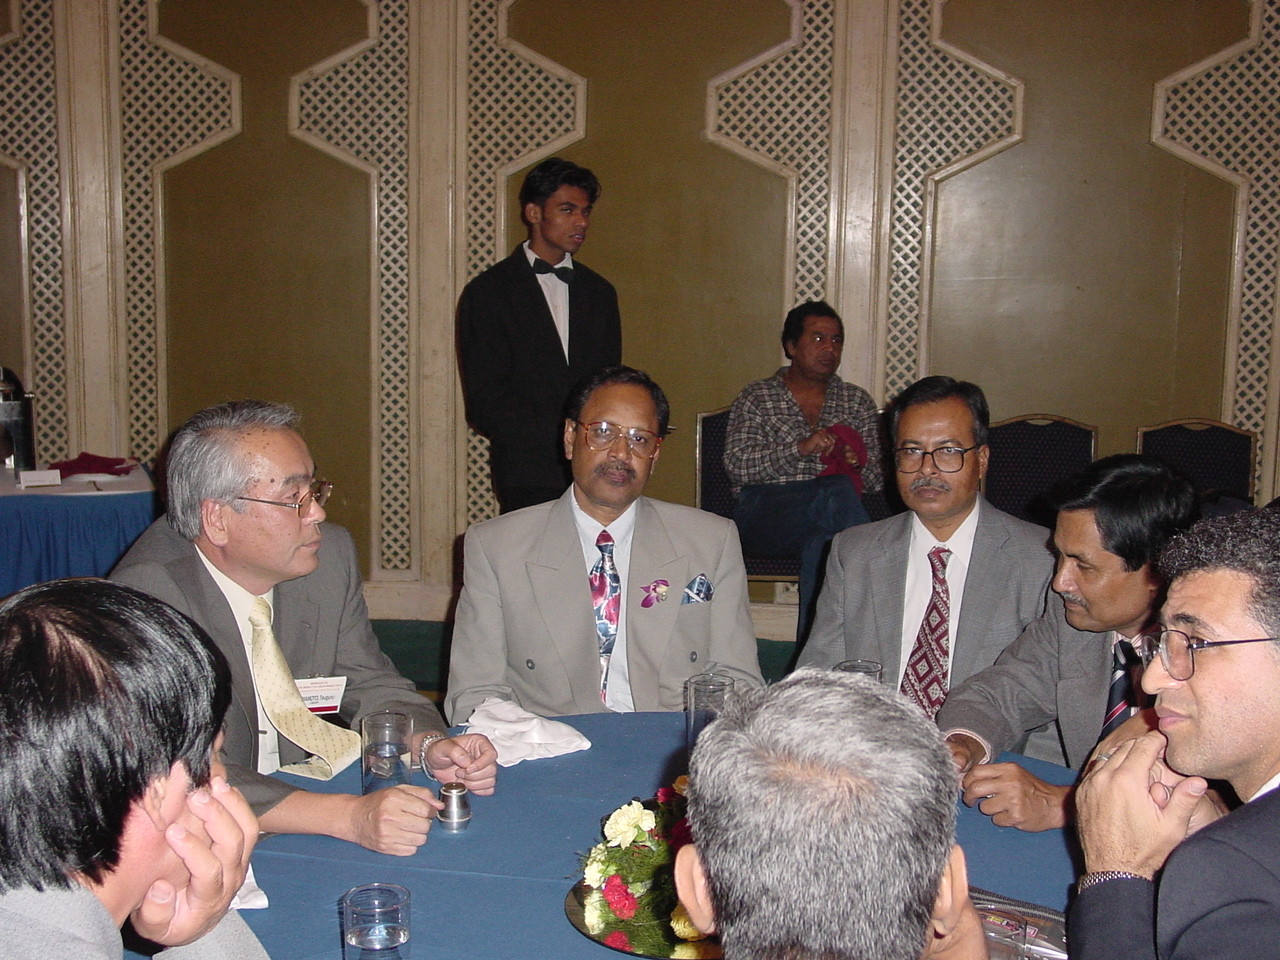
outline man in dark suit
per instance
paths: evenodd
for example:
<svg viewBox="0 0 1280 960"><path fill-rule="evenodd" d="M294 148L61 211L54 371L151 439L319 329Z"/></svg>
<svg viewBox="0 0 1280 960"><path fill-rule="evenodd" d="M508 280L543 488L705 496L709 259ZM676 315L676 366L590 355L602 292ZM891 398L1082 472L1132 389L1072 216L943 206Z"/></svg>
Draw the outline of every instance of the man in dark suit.
<svg viewBox="0 0 1280 960"><path fill-rule="evenodd" d="M1072 960L1163 958L1242 960L1275 955L1280 935L1280 782L1280 570L1280 517L1271 511L1248 511L1203 521L1169 543L1159 566L1169 585L1158 636L1146 638L1143 689L1156 696L1157 730L1124 742L1097 756L1077 793L1078 826L1087 871L1079 880L1069 928ZM1228 781L1244 804L1224 817L1206 800L1207 778Z"/></svg>
<svg viewBox="0 0 1280 960"><path fill-rule="evenodd" d="M476 277L464 288L457 310L458 343L467 416L472 426L489 439L493 482L503 513L558 498L571 479L559 447L563 405L572 386L591 371L621 362L621 331L616 292L609 282L574 258L585 239L600 186L591 171L559 158L550 158L535 166L526 177L518 197L530 237L508 257Z"/></svg>
<svg viewBox="0 0 1280 960"><path fill-rule="evenodd" d="M736 529L731 521L702 511L641 496L667 428L668 404L662 389L641 371L618 367L602 370L575 388L562 428L563 447L573 466L573 484L559 499L476 524L465 535L464 586L458 603L446 704L451 722L462 723L487 698L511 701L541 716L616 710L683 710L683 684L689 676L709 671L734 677L741 686L762 684L747 600L745 572Z"/></svg>
<svg viewBox="0 0 1280 960"><path fill-rule="evenodd" d="M1197 515L1193 486L1156 458L1122 453L1095 461L1056 490L1058 512L1053 541L1059 559L1046 615L1031 623L995 663L953 689L937 718L964 777L964 798L1002 825L1033 831L1063 826L1071 816L1069 787L1045 783L1016 763L987 763L1005 750L1016 749L1026 732L1049 724L1048 735L1037 738L1035 755L1081 769L1101 736L1111 733L1141 705L1131 680L1134 645L1152 624L1161 601L1161 582L1155 568L1159 554L1172 535L1189 527Z"/></svg>
<svg viewBox="0 0 1280 960"><path fill-rule="evenodd" d="M844 531L834 538L810 636L799 657L799 666L830 666L845 659L870 659L882 663L884 682L902 688L933 716L949 688L990 664L1042 610L1052 566L1047 531L997 510L979 496L979 484L987 469L989 412L984 394L975 384L935 375L912 384L894 402L889 413L898 487L909 512ZM945 633L943 650L923 649L925 622L940 628L929 639ZM931 557L946 554L940 579Z"/></svg>
<svg viewBox="0 0 1280 960"><path fill-rule="evenodd" d="M351 761L350 746L363 716L388 709L410 715L413 725L412 757L422 757L437 779L460 780L477 793L493 792L497 755L485 736L448 737L436 708L418 694L381 651L370 624L351 538L343 528L321 524L331 484L315 479L315 465L297 429L298 416L289 406L259 401L240 401L207 408L176 431L167 460L168 513L149 527L111 573L113 578L148 592L198 621L212 637L230 663L233 699L227 718L225 751L230 779L246 796L267 832L328 834L386 853L409 855L423 843L439 802L426 787L399 786L364 796L304 791L265 775L279 769L324 779ZM307 707L339 717L348 729L335 734L328 723L306 717ZM305 747L290 739L294 713L302 714L303 739ZM330 760L316 746L317 738L337 745L340 759ZM330 769L318 768L307 754L319 754ZM272 644L284 660L273 672L274 659ZM261 694L265 682L277 695Z"/></svg>

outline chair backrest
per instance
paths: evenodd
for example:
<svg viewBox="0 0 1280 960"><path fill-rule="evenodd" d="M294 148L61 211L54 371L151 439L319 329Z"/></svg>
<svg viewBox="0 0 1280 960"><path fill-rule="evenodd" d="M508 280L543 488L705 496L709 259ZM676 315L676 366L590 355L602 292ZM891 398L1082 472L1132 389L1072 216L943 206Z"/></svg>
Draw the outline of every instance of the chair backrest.
<svg viewBox="0 0 1280 960"><path fill-rule="evenodd" d="M724 407L717 410L697 413L696 462L696 497L695 504L698 508L730 519L733 514L734 499L731 483L724 465L724 453L730 407Z"/></svg>
<svg viewBox="0 0 1280 960"><path fill-rule="evenodd" d="M1137 452L1160 457L1184 474L1192 483L1202 498L1213 495L1234 497L1251 503L1254 493L1257 434L1217 420L1187 418L1139 428L1137 432Z"/></svg>
<svg viewBox="0 0 1280 960"><path fill-rule="evenodd" d="M1019 518L1052 527L1053 511L1045 501L1045 496L1055 484L1081 470L1094 459L1097 431L1095 426L1051 414L1031 414L1001 420L991 425L989 435L990 457L984 490L987 500L998 508Z"/></svg>
<svg viewBox="0 0 1280 960"><path fill-rule="evenodd" d="M696 495L695 504L698 508L732 519L735 503L731 482L724 466L724 453L730 407L697 414L696 461ZM744 552L744 562L749 580L795 580L799 570L799 559L795 557L758 555Z"/></svg>

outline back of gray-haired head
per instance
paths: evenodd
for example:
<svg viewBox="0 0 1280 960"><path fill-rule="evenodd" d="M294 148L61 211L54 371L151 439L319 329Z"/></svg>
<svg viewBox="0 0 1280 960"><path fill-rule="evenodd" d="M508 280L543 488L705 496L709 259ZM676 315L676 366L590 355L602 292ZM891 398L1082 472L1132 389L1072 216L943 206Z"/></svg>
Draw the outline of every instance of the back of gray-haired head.
<svg viewBox="0 0 1280 960"><path fill-rule="evenodd" d="M235 498L242 495L252 481L250 465L238 450L239 440L253 429L297 430L300 418L295 410L285 404L256 400L239 400L208 407L192 416L174 433L166 460L167 516L174 529L187 540L195 540L201 532L200 508L203 501L210 500L235 504Z"/></svg>
<svg viewBox="0 0 1280 960"><path fill-rule="evenodd" d="M886 960L916 960L923 951L942 873L954 842L956 781L953 763L936 727L901 695L864 678L834 671L799 670L775 685L741 695L701 734L691 761L689 813L694 839L705 867L725 955L732 960L882 958Z"/></svg>

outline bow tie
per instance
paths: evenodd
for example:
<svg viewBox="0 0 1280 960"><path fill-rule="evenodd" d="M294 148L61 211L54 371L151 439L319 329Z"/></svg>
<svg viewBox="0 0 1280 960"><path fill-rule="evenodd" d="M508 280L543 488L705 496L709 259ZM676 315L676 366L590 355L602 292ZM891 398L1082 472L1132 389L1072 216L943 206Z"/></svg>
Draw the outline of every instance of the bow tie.
<svg viewBox="0 0 1280 960"><path fill-rule="evenodd" d="M567 284L571 282L574 272L572 267L567 267L553 266L541 258L535 258L533 262L533 269L536 274L553 274L559 279Z"/></svg>

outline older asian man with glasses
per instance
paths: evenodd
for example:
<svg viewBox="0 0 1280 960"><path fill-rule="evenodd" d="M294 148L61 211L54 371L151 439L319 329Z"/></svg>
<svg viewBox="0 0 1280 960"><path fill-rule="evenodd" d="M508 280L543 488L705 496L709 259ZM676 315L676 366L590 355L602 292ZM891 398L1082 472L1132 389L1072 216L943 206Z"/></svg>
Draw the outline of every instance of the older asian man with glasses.
<svg viewBox="0 0 1280 960"><path fill-rule="evenodd" d="M828 667L849 658L880 661L885 682L896 686L932 718L945 700L949 689L990 664L1044 609L1045 593L1052 571L1052 558L1047 548L1048 531L997 510L981 497L978 489L987 469L989 408L982 390L973 383L934 375L912 384L892 402L889 416L898 489L909 511L887 519L849 529L834 538L812 628L798 665Z"/></svg>
<svg viewBox="0 0 1280 960"><path fill-rule="evenodd" d="M572 466L573 484L557 501L528 507L470 527L464 542L464 585L458 604L446 705L451 722L462 723L486 700L509 701L542 716L611 711L682 710L684 681L691 675L715 670L752 686L762 683L747 601L745 572L736 528L730 521L699 510L643 497L643 491L659 458L670 409L663 390L644 373L627 367L610 367L587 378L569 395L563 432L564 451Z"/></svg>
<svg viewBox="0 0 1280 960"><path fill-rule="evenodd" d="M405 785L363 796L298 790L266 775L278 770L328 780L359 756L359 720L370 713L391 709L412 717L414 753L439 780L460 780L476 793L493 792L497 752L481 735L447 736L439 713L382 654L370 624L351 536L342 528L323 522L332 483L315 478L315 465L298 430L298 414L282 404L248 400L221 404L197 413L175 432L167 460L168 514L151 525L114 569L112 578L148 592L193 618L211 635L231 665L233 702L227 717L225 754L231 782L245 794L266 832L328 834L385 853L410 856L424 841L439 804L429 789ZM326 723L317 713L336 715L342 724Z"/></svg>
<svg viewBox="0 0 1280 960"><path fill-rule="evenodd" d="M1272 511L1249 511L1203 521L1170 542L1159 564L1169 584L1158 635L1145 639L1143 688L1154 697L1158 729L1135 739L1106 744L1077 790L1078 828L1086 866L1069 919L1073 960L1168 958L1232 960L1273 956L1280 938L1280 748L1280 516ZM1208 801L1207 779L1229 782L1243 804L1225 816Z"/></svg>

